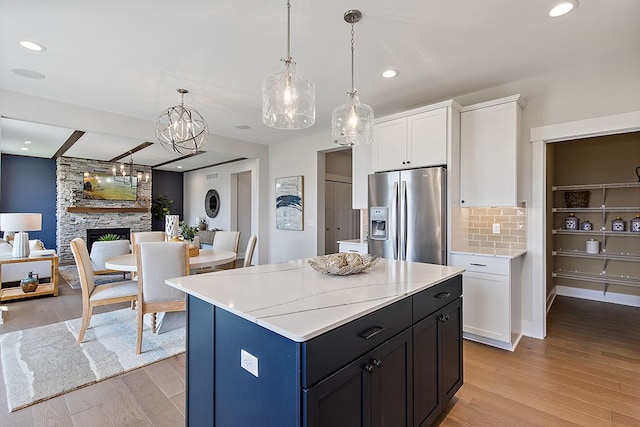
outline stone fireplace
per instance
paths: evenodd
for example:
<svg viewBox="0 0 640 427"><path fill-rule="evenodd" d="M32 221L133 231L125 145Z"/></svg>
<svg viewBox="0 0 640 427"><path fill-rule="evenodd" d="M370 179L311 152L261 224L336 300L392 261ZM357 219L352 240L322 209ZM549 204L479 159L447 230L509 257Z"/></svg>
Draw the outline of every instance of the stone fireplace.
<svg viewBox="0 0 640 427"><path fill-rule="evenodd" d="M74 238L80 237L88 239L87 230L94 229L126 229L130 232L151 231L151 218L150 207L152 182L138 182L136 193L137 201L127 201L83 199L83 177L85 172L105 174L110 174L115 163L75 158L61 157L57 159L56 177L57 193L56 215L57 221L56 246L60 265L75 264L69 242ZM151 170L150 166L134 165L134 170L151 175ZM105 234L104 230L100 235Z"/></svg>

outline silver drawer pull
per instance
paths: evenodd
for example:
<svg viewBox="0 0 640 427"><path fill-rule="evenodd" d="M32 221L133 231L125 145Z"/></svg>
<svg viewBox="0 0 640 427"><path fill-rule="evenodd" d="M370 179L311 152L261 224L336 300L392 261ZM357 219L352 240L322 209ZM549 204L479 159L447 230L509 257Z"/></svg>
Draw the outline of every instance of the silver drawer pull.
<svg viewBox="0 0 640 427"><path fill-rule="evenodd" d="M378 326L374 326L358 334L358 336L366 340L368 340L373 337L385 330L385 328L383 327Z"/></svg>
<svg viewBox="0 0 640 427"><path fill-rule="evenodd" d="M487 266L486 264L472 263L469 264L475 266L485 267Z"/></svg>
<svg viewBox="0 0 640 427"><path fill-rule="evenodd" d="M441 299L445 299L450 297L451 295L451 293L449 292L442 292L435 295L435 298Z"/></svg>
<svg viewBox="0 0 640 427"><path fill-rule="evenodd" d="M359 251L354 249L349 249L349 252L353 252L357 253Z"/></svg>

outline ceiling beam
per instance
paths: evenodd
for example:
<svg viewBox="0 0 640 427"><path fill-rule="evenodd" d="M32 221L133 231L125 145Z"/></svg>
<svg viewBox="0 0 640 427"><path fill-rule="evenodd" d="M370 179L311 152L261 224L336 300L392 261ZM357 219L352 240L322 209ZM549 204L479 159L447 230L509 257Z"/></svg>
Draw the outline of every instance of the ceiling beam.
<svg viewBox="0 0 640 427"><path fill-rule="evenodd" d="M227 161L216 163L205 166L198 167L193 169L191 169L187 172L195 171L208 168L236 162L248 159L245 157L240 157L238 158L232 159Z"/></svg>
<svg viewBox="0 0 640 427"><path fill-rule="evenodd" d="M63 156L82 136L86 133L83 131L75 130L69 137L55 153L52 158L55 160Z"/></svg>
<svg viewBox="0 0 640 427"><path fill-rule="evenodd" d="M158 164L152 166L152 168L156 168L167 165L172 163L177 162L202 154L206 153L206 151L196 151L198 152L191 153L168 161Z"/></svg>
<svg viewBox="0 0 640 427"><path fill-rule="evenodd" d="M154 144L151 142L143 142L143 143L132 149L108 161L111 162L116 162L122 159L148 147Z"/></svg>

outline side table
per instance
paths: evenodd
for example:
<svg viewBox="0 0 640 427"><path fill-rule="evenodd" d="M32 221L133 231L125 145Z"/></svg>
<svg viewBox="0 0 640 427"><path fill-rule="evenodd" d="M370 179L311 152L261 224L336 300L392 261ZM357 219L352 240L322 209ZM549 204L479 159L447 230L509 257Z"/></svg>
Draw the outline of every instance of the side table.
<svg viewBox="0 0 640 427"><path fill-rule="evenodd" d="M17 300L36 296L49 295L58 296L58 256L55 254L42 256L21 258L0 258L0 302L5 301ZM15 287L3 288L1 283L2 277L2 266L6 264L35 262L40 261L46 261L51 260L51 276L50 283L39 284L35 292L28 293L24 293L20 286Z"/></svg>

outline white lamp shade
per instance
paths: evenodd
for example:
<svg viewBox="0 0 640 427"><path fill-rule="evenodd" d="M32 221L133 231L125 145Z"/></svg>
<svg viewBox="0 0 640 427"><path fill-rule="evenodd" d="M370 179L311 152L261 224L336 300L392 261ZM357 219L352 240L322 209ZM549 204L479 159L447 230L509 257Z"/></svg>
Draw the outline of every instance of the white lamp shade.
<svg viewBox="0 0 640 427"><path fill-rule="evenodd" d="M354 89L354 92L349 92L346 103L339 106L334 109L332 115L332 136L335 144L350 146L373 143L373 131L374 115L373 110L369 105L361 103L357 94Z"/></svg>
<svg viewBox="0 0 640 427"><path fill-rule="evenodd" d="M4 213L0 215L0 228L4 231L22 232L27 231L40 231L42 227L42 213Z"/></svg>
<svg viewBox="0 0 640 427"><path fill-rule="evenodd" d="M307 128L315 124L315 83L302 74L296 72L294 63L283 61L283 70L266 76L262 84L262 115L263 123L272 128L293 130Z"/></svg>

